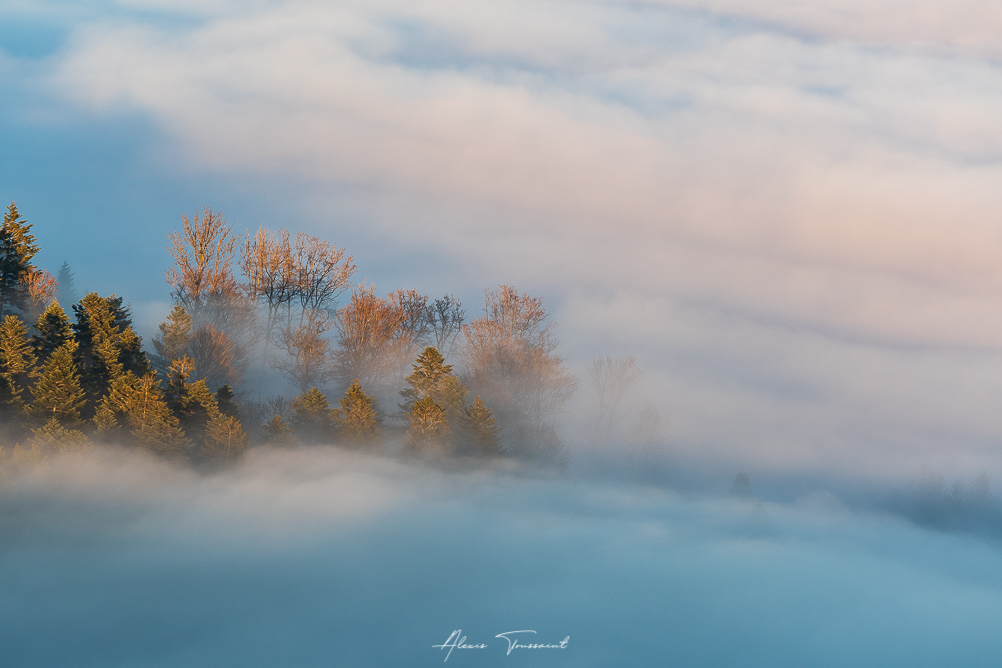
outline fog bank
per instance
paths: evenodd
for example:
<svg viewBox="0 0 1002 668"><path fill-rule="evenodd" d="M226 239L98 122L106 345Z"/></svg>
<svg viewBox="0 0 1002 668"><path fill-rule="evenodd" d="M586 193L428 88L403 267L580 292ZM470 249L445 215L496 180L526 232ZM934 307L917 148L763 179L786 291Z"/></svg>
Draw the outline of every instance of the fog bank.
<svg viewBox="0 0 1002 668"><path fill-rule="evenodd" d="M1 569L0 637L11 665L136 666L431 666L444 662L442 645L456 628L487 648L453 651L447 665L593 666L670 664L692 666L988 665L1002 650L994 624L1002 610L1002 550L981 538L927 531L887 514L854 511L832 494L818 493L788 504L674 494L663 488L511 470L452 471L323 449L252 452L237 469L210 475L175 468L134 453L104 451L50 460L34 470L6 476L0 489ZM509 657L499 632L537 630L540 643L571 638L566 650L517 650Z"/></svg>

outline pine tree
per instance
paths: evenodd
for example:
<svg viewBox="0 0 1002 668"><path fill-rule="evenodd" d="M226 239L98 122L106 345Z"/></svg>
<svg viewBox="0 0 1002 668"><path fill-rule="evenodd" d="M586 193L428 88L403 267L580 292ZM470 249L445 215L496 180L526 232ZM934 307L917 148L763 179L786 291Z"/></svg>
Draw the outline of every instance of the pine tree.
<svg viewBox="0 0 1002 668"><path fill-rule="evenodd" d="M2 228L10 234L18 251L24 262L29 264L39 249L36 239L31 233L32 226L18 211L16 205L12 200L5 213Z"/></svg>
<svg viewBox="0 0 1002 668"><path fill-rule="evenodd" d="M504 451L500 439L500 428L497 424L492 412L484 403L479 394L474 401L466 410L465 428L470 436L469 449L472 454L485 457L490 457L502 455Z"/></svg>
<svg viewBox="0 0 1002 668"><path fill-rule="evenodd" d="M35 359L28 337L28 331L23 322L15 316L7 316L0 326L0 403L0 409L6 418L12 417L23 408L23 393L27 385L29 373L34 365Z"/></svg>
<svg viewBox="0 0 1002 668"><path fill-rule="evenodd" d="M128 309L122 306L122 298L114 296L103 298L96 293L89 293L72 307L77 318L72 328L80 348L79 355L83 372L84 386L95 407L109 391L114 380L129 371L138 378L145 378L149 372L149 364L142 350L141 340L131 328L131 319Z"/></svg>
<svg viewBox="0 0 1002 668"><path fill-rule="evenodd" d="M428 346L418 357L412 367L413 371L405 380L411 386L401 392L406 400L405 408L418 399L429 397L435 397L443 380L452 373L453 366L446 364L444 358L435 347Z"/></svg>
<svg viewBox="0 0 1002 668"><path fill-rule="evenodd" d="M28 412L39 421L46 422L54 416L63 426L73 427L81 423L81 411L85 405L85 394L75 360L78 344L74 341L69 341L53 351L38 372L37 380L31 388L33 400Z"/></svg>
<svg viewBox="0 0 1002 668"><path fill-rule="evenodd" d="M53 416L42 426L32 430L33 437L29 441L33 449L37 448L43 451L55 449L63 451L78 450L88 448L91 444L82 431L64 426L57 417Z"/></svg>
<svg viewBox="0 0 1002 668"><path fill-rule="evenodd" d="M71 305L77 302L78 298L75 285L75 278L68 264L65 260L59 270L56 278L58 286L57 299L62 303Z"/></svg>
<svg viewBox="0 0 1002 668"><path fill-rule="evenodd" d="M289 424L283 419L281 415L276 413L273 418L263 425L263 435L262 442L277 446L290 446L295 444L296 440L293 430Z"/></svg>
<svg viewBox="0 0 1002 668"><path fill-rule="evenodd" d="M32 343L39 362L43 363L51 354L55 350L73 338L73 332L68 317L58 301L52 301L39 318L35 326L38 333L32 337Z"/></svg>
<svg viewBox="0 0 1002 668"><path fill-rule="evenodd" d="M188 351L188 346L192 333L192 318L180 304L175 304L167 319L159 325L159 335L154 337L152 341L156 353L151 357L152 364L161 374L166 375L168 369L173 361L184 356Z"/></svg>
<svg viewBox="0 0 1002 668"><path fill-rule="evenodd" d="M226 415L219 413L208 424L205 431L205 440L201 453L203 458L209 461L229 461L237 457L244 452L248 444L248 437L240 422L236 417Z"/></svg>
<svg viewBox="0 0 1002 668"><path fill-rule="evenodd" d="M451 431L443 408L434 402L431 397L426 397L413 402L407 416L410 423L410 427L407 432L409 450L423 454L446 454L452 451L452 446L449 437Z"/></svg>
<svg viewBox="0 0 1002 668"><path fill-rule="evenodd" d="M168 406L154 371L139 379L129 371L116 378L95 417L95 421L100 420L99 430L106 433L116 425L128 429L133 441L140 446L172 459L179 459L188 455L193 447L191 441L185 437L178 420Z"/></svg>
<svg viewBox="0 0 1002 668"><path fill-rule="evenodd" d="M364 391L356 378L345 394L339 401L338 417L339 417L338 429L340 442L350 445L368 445L376 442L379 437L379 429L377 417L372 400Z"/></svg>
<svg viewBox="0 0 1002 668"><path fill-rule="evenodd" d="M180 359L175 359L168 372L168 387L166 395L167 404L178 421L186 436L195 443L204 445L207 425L220 414L216 401L204 380L188 381L195 366L189 357L184 356Z"/></svg>
<svg viewBox="0 0 1002 668"><path fill-rule="evenodd" d="M215 397L219 411L224 415L232 417L239 417L239 410L234 400L234 395L229 385L224 385L216 392Z"/></svg>
<svg viewBox="0 0 1002 668"><path fill-rule="evenodd" d="M292 424L300 440L310 442L317 442L330 441L333 436L335 416L332 411L328 399L314 386L308 391L303 393L290 403L294 413Z"/></svg>

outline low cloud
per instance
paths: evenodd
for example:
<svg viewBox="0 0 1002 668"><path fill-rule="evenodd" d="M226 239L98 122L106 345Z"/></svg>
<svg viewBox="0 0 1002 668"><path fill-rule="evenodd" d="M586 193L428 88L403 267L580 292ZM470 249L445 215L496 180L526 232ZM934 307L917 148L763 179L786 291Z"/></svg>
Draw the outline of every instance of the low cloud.
<svg viewBox="0 0 1002 668"><path fill-rule="evenodd" d="M508 665L498 633L532 628L538 641L570 640L568 650L520 657L556 666L673 663L697 666L733 663L774 666L960 662L976 664L999 651L993 624L1002 610L999 550L980 539L923 530L886 514L870 514L820 489L789 505L728 497L685 497L657 487L500 471L449 472L320 448L293 452L256 451L234 471L200 475L135 455L106 451L51 460L32 472L5 478L0 497L4 536L0 564L7 575L1 611L5 656L19 665L123 666L128 665L437 665L446 657L434 648L456 628L488 649L454 651L448 665Z"/></svg>

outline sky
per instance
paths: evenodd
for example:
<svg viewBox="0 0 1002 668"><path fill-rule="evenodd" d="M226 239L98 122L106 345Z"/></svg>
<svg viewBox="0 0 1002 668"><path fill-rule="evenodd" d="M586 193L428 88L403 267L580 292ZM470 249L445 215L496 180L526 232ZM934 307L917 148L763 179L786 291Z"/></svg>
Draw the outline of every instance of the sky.
<svg viewBox="0 0 1002 668"><path fill-rule="evenodd" d="M545 300L569 367L584 379L593 357L634 355L646 372L641 398L663 413L668 446L681 458L719 462L723 468L829 472L849 476L906 477L928 469L968 477L983 469L1001 480L1002 315L999 200L1002 12L991 2L821 0L808 4L771 0L528 1L204 2L56 2L9 0L0 6L0 148L0 196L17 202L43 244L39 262L53 272L68 260L82 289L125 295L147 340L168 308L166 236L185 214L211 205L239 230L288 227L327 238L354 253L359 275L383 293L401 287L459 295L474 314L483 290L506 282ZM583 386L574 409L586 415L592 397Z"/></svg>

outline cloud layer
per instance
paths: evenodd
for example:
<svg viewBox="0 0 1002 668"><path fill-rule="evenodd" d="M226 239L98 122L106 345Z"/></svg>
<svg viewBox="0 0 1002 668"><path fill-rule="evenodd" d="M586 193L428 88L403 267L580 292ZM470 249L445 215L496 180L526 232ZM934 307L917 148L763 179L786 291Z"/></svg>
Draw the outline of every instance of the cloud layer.
<svg viewBox="0 0 1002 668"><path fill-rule="evenodd" d="M1002 267L999 242L1002 82L996 62L1002 19L988 2L789 2L527 2L273 2L184 5L135 1L82 9L63 46L37 75L75 112L105 117L138 113L152 120L172 148L154 147L179 172L236 180L295 215L310 231L356 245L381 265L367 276L387 290L404 285L476 296L479 288L510 281L549 300L580 370L595 354L637 354L648 368L653 398L671 418L677 450L798 465L809 463L858 470L945 466L947 447L957 467L999 468L994 446L1002 425L992 408L999 393ZM273 220L234 220L248 227ZM30 4L42 16L51 5Z"/></svg>
<svg viewBox="0 0 1002 668"><path fill-rule="evenodd" d="M980 666L1001 651L993 625L1002 609L999 552L982 540L925 532L892 518L852 512L830 494L814 494L789 506L679 497L663 490L491 471L451 473L324 450L253 453L238 469L205 477L131 454L105 452L51 461L29 474L6 479L0 498L5 539L0 554L5 583L0 609L5 656L19 665L127 666L438 665L446 657L436 648L457 628L488 649L453 653L447 665L498 666L521 660L556 666L647 665L664 661L687 665L837 666L936 665L951 661ZM568 651L506 657L498 632L535 629L541 642L571 637Z"/></svg>

